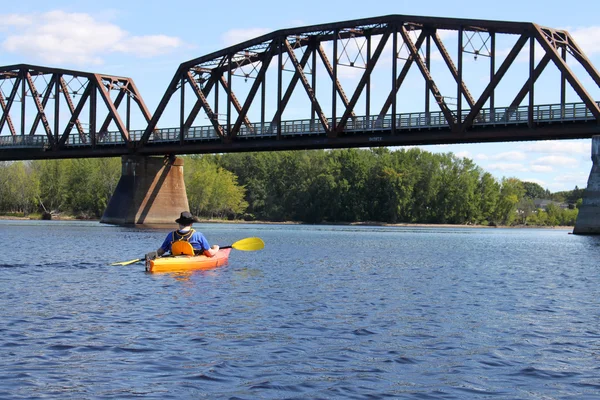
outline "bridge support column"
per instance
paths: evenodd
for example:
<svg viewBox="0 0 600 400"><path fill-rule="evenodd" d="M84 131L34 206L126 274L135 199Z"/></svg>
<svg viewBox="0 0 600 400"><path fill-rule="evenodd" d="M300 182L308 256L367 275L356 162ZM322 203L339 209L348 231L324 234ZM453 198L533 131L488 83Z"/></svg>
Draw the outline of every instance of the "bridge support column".
<svg viewBox="0 0 600 400"><path fill-rule="evenodd" d="M573 233L575 234L590 235L600 234L600 136L593 136L592 141L592 157L593 165L589 176L586 190L584 192L583 201L578 214Z"/></svg>
<svg viewBox="0 0 600 400"><path fill-rule="evenodd" d="M165 158L142 156L122 156L122 175L105 211L100 221L102 223L121 225L135 225L174 224L174 220L179 216L181 212L189 210L183 175L183 160L177 157Z"/></svg>

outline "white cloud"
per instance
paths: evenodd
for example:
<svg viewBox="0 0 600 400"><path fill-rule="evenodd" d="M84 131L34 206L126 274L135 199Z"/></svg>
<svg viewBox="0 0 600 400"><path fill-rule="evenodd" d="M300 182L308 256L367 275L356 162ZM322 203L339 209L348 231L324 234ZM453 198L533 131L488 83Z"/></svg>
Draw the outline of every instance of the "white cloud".
<svg viewBox="0 0 600 400"><path fill-rule="evenodd" d="M130 54L140 57L150 57L166 53L184 45L183 41L179 38L162 35L134 36L115 24L96 20L93 16L83 13L69 13L62 11L51 11L46 13L36 14L10 14L7 23L4 16L0 15L0 20L4 20L1 26L8 32L1 44L1 48L5 51L39 59L44 62L59 64L73 63L78 64L100 64L104 62L104 56L110 53L121 53Z"/></svg>
<svg viewBox="0 0 600 400"><path fill-rule="evenodd" d="M574 183L578 182L582 182L586 183L588 179L588 175L584 173L571 173L567 174L557 175L554 179L555 182L564 183L574 182Z"/></svg>
<svg viewBox="0 0 600 400"><path fill-rule="evenodd" d="M569 32L586 55L591 56L589 55L600 53L600 26L594 26L590 27L586 27L576 28L568 31Z"/></svg>
<svg viewBox="0 0 600 400"><path fill-rule="evenodd" d="M539 173L546 173L551 172L554 170L552 166L546 165L532 165L531 167L531 171Z"/></svg>
<svg viewBox="0 0 600 400"><path fill-rule="evenodd" d="M460 151L455 154L456 157L461 158L470 158L470 152L468 151Z"/></svg>
<svg viewBox="0 0 600 400"><path fill-rule="evenodd" d="M527 172L528 170L523 164L517 163L496 163L494 164L490 164L485 167L486 169L493 170L505 171L520 172Z"/></svg>
<svg viewBox="0 0 600 400"><path fill-rule="evenodd" d="M32 19L24 15L14 14L10 14L6 15L0 15L0 31L6 30L12 27L21 27L26 26L34 24L33 23Z"/></svg>
<svg viewBox="0 0 600 400"><path fill-rule="evenodd" d="M522 144L517 147L525 151L540 153L559 154L572 154L591 155L591 145L588 139L584 141L541 141L533 143Z"/></svg>
<svg viewBox="0 0 600 400"><path fill-rule="evenodd" d="M490 160L507 161L519 161L523 160L527 158L525 154L521 152L515 151L508 151L510 152L505 152L494 155L489 157Z"/></svg>
<svg viewBox="0 0 600 400"><path fill-rule="evenodd" d="M569 167L573 168L578 166L578 160L574 159L574 158L556 155L541 157L533 161L532 160L532 165L545 166L558 166Z"/></svg>
<svg viewBox="0 0 600 400"><path fill-rule="evenodd" d="M566 190L572 190L576 185L580 188L585 188L587 185L588 175L584 173L571 173L555 176L553 182L549 185L551 190L555 191Z"/></svg>
<svg viewBox="0 0 600 400"><path fill-rule="evenodd" d="M247 29L233 29L226 32L222 35L222 39L223 43L227 46L231 46L266 34L271 32L271 29L261 28L251 28Z"/></svg>
<svg viewBox="0 0 600 400"><path fill-rule="evenodd" d="M504 152L496 154L489 155L482 153L478 153L475 157L476 160L484 161L488 160L495 161L521 161L526 159L528 157L524 153L517 151L507 151L509 152Z"/></svg>
<svg viewBox="0 0 600 400"><path fill-rule="evenodd" d="M547 185L545 181L537 179L526 178L521 180L524 182L526 182L535 183L543 187L547 187L545 186Z"/></svg>
<svg viewBox="0 0 600 400"><path fill-rule="evenodd" d="M148 36L135 36L127 38L115 46L114 49L126 53L131 53L141 57L151 57L160 55L167 49L172 49L180 47L183 43L179 38L162 35L152 35Z"/></svg>

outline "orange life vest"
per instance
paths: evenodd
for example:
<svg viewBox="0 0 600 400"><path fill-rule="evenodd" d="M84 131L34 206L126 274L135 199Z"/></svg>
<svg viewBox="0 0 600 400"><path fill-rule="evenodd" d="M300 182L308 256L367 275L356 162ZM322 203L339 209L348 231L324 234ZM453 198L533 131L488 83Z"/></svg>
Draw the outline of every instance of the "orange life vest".
<svg viewBox="0 0 600 400"><path fill-rule="evenodd" d="M192 228L190 231L182 235L176 231L172 232L171 250L171 254L176 256L177 255L194 255L194 250L193 246L188 242L194 232Z"/></svg>

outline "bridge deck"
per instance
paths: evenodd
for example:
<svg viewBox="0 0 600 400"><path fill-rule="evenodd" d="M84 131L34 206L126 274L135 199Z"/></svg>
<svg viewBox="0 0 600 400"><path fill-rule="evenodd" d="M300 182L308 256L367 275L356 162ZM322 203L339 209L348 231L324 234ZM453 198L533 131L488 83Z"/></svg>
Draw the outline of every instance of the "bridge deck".
<svg viewBox="0 0 600 400"><path fill-rule="evenodd" d="M450 129L442 111L427 114L425 112L398 114L394 128L392 116L388 115L383 118L375 116L359 116L348 120L343 132L347 134L357 133L378 135L391 133L393 128L397 133L414 131L435 130L445 130ZM597 121L584 103L568 103L562 108L560 104L542 105L534 106L533 121L537 124L542 124ZM527 125L529 121L529 108L524 106L512 110L508 108L483 109L474 121L473 127L495 126L499 125L512 126ZM325 136L328 134L318 119L312 120L301 120L281 121L281 137L318 135ZM0 136L0 151L17 148L22 149L48 149L49 141L45 134L19 136L5 135ZM247 140L278 137L277 125L255 123L248 126L241 126L237 139ZM209 142L222 140L211 125L191 127L184 135L184 142ZM180 143L180 128L175 128L156 129L147 144ZM97 134L96 146L128 146L119 132L107 132ZM91 144L81 141L89 135L70 135L64 147L92 148ZM145 130L130 131L131 140L137 144ZM187 149L183 145L179 153L185 154ZM462 111L464 118L469 113L468 109Z"/></svg>

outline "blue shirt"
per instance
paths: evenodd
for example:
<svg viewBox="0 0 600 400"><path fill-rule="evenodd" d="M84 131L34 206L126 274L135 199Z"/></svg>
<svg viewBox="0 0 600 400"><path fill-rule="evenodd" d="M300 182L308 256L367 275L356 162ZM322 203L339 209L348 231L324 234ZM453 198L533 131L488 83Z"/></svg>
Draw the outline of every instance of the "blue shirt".
<svg viewBox="0 0 600 400"><path fill-rule="evenodd" d="M196 250L204 251L210 249L210 246L207 240L202 233L194 230L188 241L192 246ZM172 232L167 235L161 247L165 252L170 252L171 248L171 244L174 238L173 239L174 232ZM189 232L184 232L176 231L180 235L184 235Z"/></svg>

